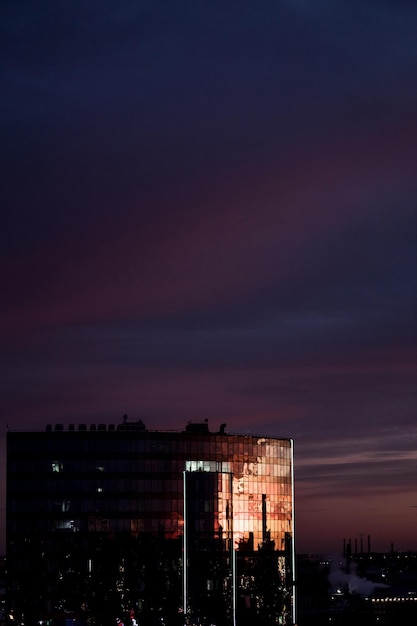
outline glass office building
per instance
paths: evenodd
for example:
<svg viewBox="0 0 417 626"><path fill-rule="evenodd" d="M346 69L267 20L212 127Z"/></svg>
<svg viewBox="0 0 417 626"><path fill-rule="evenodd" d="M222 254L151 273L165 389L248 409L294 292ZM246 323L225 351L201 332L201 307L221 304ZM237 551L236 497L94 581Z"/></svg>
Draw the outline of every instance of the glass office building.
<svg viewBox="0 0 417 626"><path fill-rule="evenodd" d="M9 432L7 446L7 515L8 607L13 619L28 626L42 623L60 624L71 618L73 624L115 625L117 617L126 623L137 621L140 626L196 624L222 626L295 624L294 572L293 447L291 439L225 433L225 424L216 432L210 432L207 423L189 423L182 432L149 431L142 422L124 421L117 425L48 426L42 432Z"/></svg>

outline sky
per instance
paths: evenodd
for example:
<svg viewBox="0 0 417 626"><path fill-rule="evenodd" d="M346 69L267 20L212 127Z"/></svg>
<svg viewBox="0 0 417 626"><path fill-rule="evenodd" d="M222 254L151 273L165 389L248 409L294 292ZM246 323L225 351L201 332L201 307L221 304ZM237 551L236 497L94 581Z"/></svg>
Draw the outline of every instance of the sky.
<svg viewBox="0 0 417 626"><path fill-rule="evenodd" d="M169 0L3 1L0 6L1 106L0 329L1 475L5 476L6 430L43 430L48 423L118 423L124 414L144 421L149 429L183 429L187 421L208 419L212 431L227 423L226 432L292 437L295 445L296 547L298 552L338 552L344 539L370 535L373 550L417 550L417 5L412 0ZM0 483L1 547L4 551L5 477Z"/></svg>

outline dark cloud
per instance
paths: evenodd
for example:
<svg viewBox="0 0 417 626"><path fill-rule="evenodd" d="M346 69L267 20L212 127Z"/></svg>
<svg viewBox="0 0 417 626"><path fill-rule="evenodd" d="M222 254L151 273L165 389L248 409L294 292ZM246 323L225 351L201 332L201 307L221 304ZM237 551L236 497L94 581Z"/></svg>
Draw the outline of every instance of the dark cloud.
<svg viewBox="0 0 417 626"><path fill-rule="evenodd" d="M374 519L359 516L357 524L378 526L378 519L390 519L388 534L411 538L411 516L395 521L385 509L388 495L394 507L413 508L407 495L415 465L417 262L415 68L415 3L401 2L228 2L104 2L3 2L0 9L0 50L4 59L0 124L2 136L0 163L3 172L0 258L2 262L1 355L2 414L11 428L43 428L46 422L117 421L123 413L144 418L149 427L182 427L187 418L209 418L212 425L227 421L229 430L290 436L296 440L301 539L319 545L326 523L330 542L346 531L341 516L353 524L352 499L356 492L361 510L375 487Z"/></svg>

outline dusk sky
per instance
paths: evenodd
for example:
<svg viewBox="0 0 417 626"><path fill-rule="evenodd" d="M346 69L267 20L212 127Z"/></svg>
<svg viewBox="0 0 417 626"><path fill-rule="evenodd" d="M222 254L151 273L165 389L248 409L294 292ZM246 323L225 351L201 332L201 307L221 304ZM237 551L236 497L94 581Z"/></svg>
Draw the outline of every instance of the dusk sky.
<svg viewBox="0 0 417 626"><path fill-rule="evenodd" d="M289 437L295 442L297 552L340 552L343 539L370 535L374 550L417 549L417 3L413 0L152 0L27 1L3 0L0 6L1 101L1 460L0 475L5 476L5 430L43 430L48 423L118 423L124 414L143 420L149 429L183 429L188 420L207 420L214 431L225 421L226 431ZM5 478L1 479L1 551L4 551Z"/></svg>

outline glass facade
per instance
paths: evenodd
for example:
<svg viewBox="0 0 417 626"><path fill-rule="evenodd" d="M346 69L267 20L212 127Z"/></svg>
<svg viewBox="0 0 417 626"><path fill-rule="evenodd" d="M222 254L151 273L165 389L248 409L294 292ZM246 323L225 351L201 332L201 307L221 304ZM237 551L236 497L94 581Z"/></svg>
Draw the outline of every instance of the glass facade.
<svg viewBox="0 0 417 626"><path fill-rule="evenodd" d="M249 435L226 434L223 427L217 432L209 432L207 423L189 424L183 432L148 431L141 422L124 422L117 427L109 426L48 427L42 432L9 432L7 467L7 551L9 574L9 609L15 618L29 625L70 615L86 624L114 624L117 617L123 616L125 623L134 617L140 625L171 624L243 625L294 624L294 580L293 447L292 440Z"/></svg>

